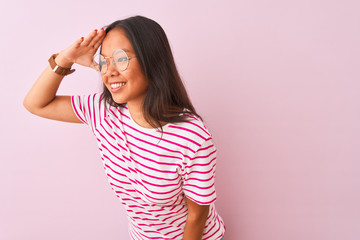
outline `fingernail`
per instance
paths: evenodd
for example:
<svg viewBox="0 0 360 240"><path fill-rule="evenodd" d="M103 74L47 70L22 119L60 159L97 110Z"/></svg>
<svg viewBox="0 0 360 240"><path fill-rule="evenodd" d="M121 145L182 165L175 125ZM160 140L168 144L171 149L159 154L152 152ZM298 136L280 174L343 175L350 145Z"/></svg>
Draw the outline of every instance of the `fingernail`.
<svg viewBox="0 0 360 240"><path fill-rule="evenodd" d="M97 32L97 29L93 30Z"/></svg>
<svg viewBox="0 0 360 240"><path fill-rule="evenodd" d="M84 37L81 37L81 40L84 40Z"/></svg>
<svg viewBox="0 0 360 240"><path fill-rule="evenodd" d="M100 29L104 31L104 28L102 28Z"/></svg>

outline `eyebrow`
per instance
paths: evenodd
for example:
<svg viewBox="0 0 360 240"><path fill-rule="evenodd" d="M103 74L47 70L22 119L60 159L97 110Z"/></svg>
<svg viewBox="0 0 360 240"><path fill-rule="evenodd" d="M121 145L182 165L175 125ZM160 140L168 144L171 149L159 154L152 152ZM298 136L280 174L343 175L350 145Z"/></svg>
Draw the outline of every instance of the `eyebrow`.
<svg viewBox="0 0 360 240"><path fill-rule="evenodd" d="M129 52L132 53L132 51L128 49L124 48L120 48L123 50L127 53ZM106 57L101 51L100 54L104 56L105 57ZM115 50L117 50L116 48Z"/></svg>

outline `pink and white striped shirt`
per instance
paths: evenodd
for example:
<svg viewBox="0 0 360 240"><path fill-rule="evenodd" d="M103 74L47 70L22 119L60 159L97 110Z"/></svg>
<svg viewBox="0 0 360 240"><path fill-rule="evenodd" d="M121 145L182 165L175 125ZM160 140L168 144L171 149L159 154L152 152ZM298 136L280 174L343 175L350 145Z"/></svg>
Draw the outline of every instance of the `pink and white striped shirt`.
<svg viewBox="0 0 360 240"><path fill-rule="evenodd" d="M87 125L96 137L104 169L111 187L125 208L129 222L129 233L132 240L165 239L182 239L188 212L185 195L200 205L210 205L210 208L202 239L213 240L220 239L224 234L226 229L223 220L215 209L216 194L215 183L216 149L212 141L212 136L199 119L191 115L190 121L182 123L168 124L163 127L163 136L158 129L143 128L133 121L127 107L113 107L107 104L106 109L99 93L89 95L79 96L72 96L71 100L73 109L79 119Z"/></svg>

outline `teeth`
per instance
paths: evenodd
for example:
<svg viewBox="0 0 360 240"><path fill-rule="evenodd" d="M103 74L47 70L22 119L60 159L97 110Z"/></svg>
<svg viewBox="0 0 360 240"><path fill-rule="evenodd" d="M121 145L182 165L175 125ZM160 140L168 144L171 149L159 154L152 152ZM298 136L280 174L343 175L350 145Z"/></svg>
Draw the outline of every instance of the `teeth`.
<svg viewBox="0 0 360 240"><path fill-rule="evenodd" d="M123 82L120 82L122 83L115 83L111 84L112 89L113 88L117 88L125 85L127 83Z"/></svg>

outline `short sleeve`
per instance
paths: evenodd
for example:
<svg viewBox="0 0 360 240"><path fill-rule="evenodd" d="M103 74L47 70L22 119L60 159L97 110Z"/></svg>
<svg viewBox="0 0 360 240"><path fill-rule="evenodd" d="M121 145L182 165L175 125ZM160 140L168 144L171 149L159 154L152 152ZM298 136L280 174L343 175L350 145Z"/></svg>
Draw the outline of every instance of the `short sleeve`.
<svg viewBox="0 0 360 240"><path fill-rule="evenodd" d="M95 94L85 95L81 95L83 96L77 95L71 96L71 102L73 110L76 115L82 122L86 124L90 127L96 126L96 123L99 117L100 105L100 94L96 93Z"/></svg>
<svg viewBox="0 0 360 240"><path fill-rule="evenodd" d="M183 191L186 196L200 205L208 205L216 201L215 180L216 156L216 149L213 143L211 138L203 143L191 158L186 160L184 168L182 175L183 179Z"/></svg>

